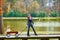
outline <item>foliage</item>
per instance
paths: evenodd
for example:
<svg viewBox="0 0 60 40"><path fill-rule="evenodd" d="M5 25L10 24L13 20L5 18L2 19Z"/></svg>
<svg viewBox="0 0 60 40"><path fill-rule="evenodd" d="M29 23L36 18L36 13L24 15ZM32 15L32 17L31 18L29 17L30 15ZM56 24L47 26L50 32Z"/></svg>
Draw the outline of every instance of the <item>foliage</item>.
<svg viewBox="0 0 60 40"><path fill-rule="evenodd" d="M30 3L29 7L28 4L27 4L23 1L19 2L21 1L15 0L8 0L9 4L7 6L7 12L4 12L3 16L6 17L26 17L27 13L30 12L33 18L34 17L47 17L48 16L55 17L60 16L60 12L54 11L52 11L50 15L49 15L45 12L43 11L42 13L39 8L41 5L39 5L39 2L43 2L40 0L35 0L31 3ZM11 6L12 4L12 8ZM28 9L27 7L28 5ZM17 4L18 4L18 5L17 6ZM38 11L40 12L37 12Z"/></svg>
<svg viewBox="0 0 60 40"><path fill-rule="evenodd" d="M3 15L3 17L7 17L8 16L6 12L4 12Z"/></svg>
<svg viewBox="0 0 60 40"><path fill-rule="evenodd" d="M40 12L38 16L41 17L47 17L48 16L46 12Z"/></svg>
<svg viewBox="0 0 60 40"><path fill-rule="evenodd" d="M37 10L38 8L39 10L39 5L37 1L34 1L32 4L32 8Z"/></svg>
<svg viewBox="0 0 60 40"><path fill-rule="evenodd" d="M9 2L14 3L19 0L7 0Z"/></svg>
<svg viewBox="0 0 60 40"><path fill-rule="evenodd" d="M52 11L50 16L53 17L57 17L58 15L57 16L58 12L56 11Z"/></svg>
<svg viewBox="0 0 60 40"><path fill-rule="evenodd" d="M60 18L60 10L58 13L58 14Z"/></svg>
<svg viewBox="0 0 60 40"><path fill-rule="evenodd" d="M35 7L35 8L39 6L37 1L34 1L33 4Z"/></svg>
<svg viewBox="0 0 60 40"><path fill-rule="evenodd" d="M25 16L27 15L22 12L16 9L12 10L8 13L6 12L2 15L5 17L27 17ZM7 14L8 14L8 15L7 16Z"/></svg>
<svg viewBox="0 0 60 40"><path fill-rule="evenodd" d="M14 10L12 11L8 12L10 13L4 12L3 16L6 17L26 17L27 14L18 10ZM31 12L31 16L34 17L47 17L49 15L45 12ZM60 14L60 13L58 13L54 11L52 12L51 12L50 16L53 17L57 17L57 14L59 14ZM59 17L60 15L58 15Z"/></svg>
<svg viewBox="0 0 60 40"><path fill-rule="evenodd" d="M37 13L35 12L31 12L31 16L33 17L37 17Z"/></svg>

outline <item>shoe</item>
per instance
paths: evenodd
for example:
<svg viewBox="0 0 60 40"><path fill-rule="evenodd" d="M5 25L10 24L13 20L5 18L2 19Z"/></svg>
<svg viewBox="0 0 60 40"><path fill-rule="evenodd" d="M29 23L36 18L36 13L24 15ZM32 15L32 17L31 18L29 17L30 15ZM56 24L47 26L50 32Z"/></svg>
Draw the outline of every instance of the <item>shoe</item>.
<svg viewBox="0 0 60 40"><path fill-rule="evenodd" d="M29 36L31 35L26 35Z"/></svg>
<svg viewBox="0 0 60 40"><path fill-rule="evenodd" d="M37 35L36 33L35 35Z"/></svg>

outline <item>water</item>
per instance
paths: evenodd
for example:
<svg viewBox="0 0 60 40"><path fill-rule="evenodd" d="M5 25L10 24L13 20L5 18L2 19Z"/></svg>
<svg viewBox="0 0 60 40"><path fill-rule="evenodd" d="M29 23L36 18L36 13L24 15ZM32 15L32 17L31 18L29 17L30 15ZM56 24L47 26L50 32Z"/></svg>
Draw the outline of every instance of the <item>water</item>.
<svg viewBox="0 0 60 40"><path fill-rule="evenodd" d="M55 32L53 31L60 32L60 21L44 21L34 20L34 27L37 32L43 31L41 32L45 31L49 31L50 33L50 31ZM21 19L16 19L18 20L14 19L16 20L10 19L12 20L4 20L4 28L5 26L4 31L6 31L8 24L10 26L11 30L16 31L17 31L21 32L22 30L22 29L26 28L26 29L26 30L23 31L25 32L27 32L27 30L26 26L27 28L27 20L23 19L25 20ZM32 31L32 29L29 30Z"/></svg>
<svg viewBox="0 0 60 40"><path fill-rule="evenodd" d="M41 27L43 26L48 27L60 27L60 22L48 21L50 22L36 22L35 21L34 26Z"/></svg>

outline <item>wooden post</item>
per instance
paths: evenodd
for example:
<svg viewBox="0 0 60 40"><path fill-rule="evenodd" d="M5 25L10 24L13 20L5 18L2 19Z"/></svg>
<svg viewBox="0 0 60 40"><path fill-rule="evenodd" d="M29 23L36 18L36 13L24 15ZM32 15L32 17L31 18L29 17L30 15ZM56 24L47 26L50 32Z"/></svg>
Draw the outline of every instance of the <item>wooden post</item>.
<svg viewBox="0 0 60 40"><path fill-rule="evenodd" d="M27 38L24 39L24 38L21 40L27 40Z"/></svg>
<svg viewBox="0 0 60 40"><path fill-rule="evenodd" d="M5 40L3 38L1 39L0 40Z"/></svg>
<svg viewBox="0 0 60 40"><path fill-rule="evenodd" d="M60 38L58 39L60 40Z"/></svg>
<svg viewBox="0 0 60 40"><path fill-rule="evenodd" d="M49 40L49 38L41 38L41 40Z"/></svg>
<svg viewBox="0 0 60 40"><path fill-rule="evenodd" d="M0 34L3 34L3 28L2 17L3 12L2 7L2 0L0 0Z"/></svg>

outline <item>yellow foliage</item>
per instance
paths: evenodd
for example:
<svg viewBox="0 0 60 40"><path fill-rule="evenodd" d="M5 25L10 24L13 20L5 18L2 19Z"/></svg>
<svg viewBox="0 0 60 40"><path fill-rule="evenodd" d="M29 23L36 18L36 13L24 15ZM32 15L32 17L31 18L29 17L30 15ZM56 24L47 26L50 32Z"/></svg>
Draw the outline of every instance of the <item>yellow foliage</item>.
<svg viewBox="0 0 60 40"><path fill-rule="evenodd" d="M27 12L26 8L21 8L21 10L22 12L27 13Z"/></svg>
<svg viewBox="0 0 60 40"><path fill-rule="evenodd" d="M20 6L21 11L25 13L27 13L27 11L25 7L24 6Z"/></svg>
<svg viewBox="0 0 60 40"><path fill-rule="evenodd" d="M32 6L29 6L28 9L30 12L32 10Z"/></svg>
<svg viewBox="0 0 60 40"><path fill-rule="evenodd" d="M25 9L21 11L25 12L23 13L27 13L27 10Z"/></svg>
<svg viewBox="0 0 60 40"><path fill-rule="evenodd" d="M20 6L20 9L25 9L24 6Z"/></svg>
<svg viewBox="0 0 60 40"><path fill-rule="evenodd" d="M37 1L34 1L27 9L26 11L26 8L24 6L20 5L20 8L22 12L27 13L29 12L27 11L32 11L34 7L34 9L39 9L39 5Z"/></svg>
<svg viewBox="0 0 60 40"><path fill-rule="evenodd" d="M39 5L37 1L34 1L32 4L33 7L37 9L39 9Z"/></svg>

